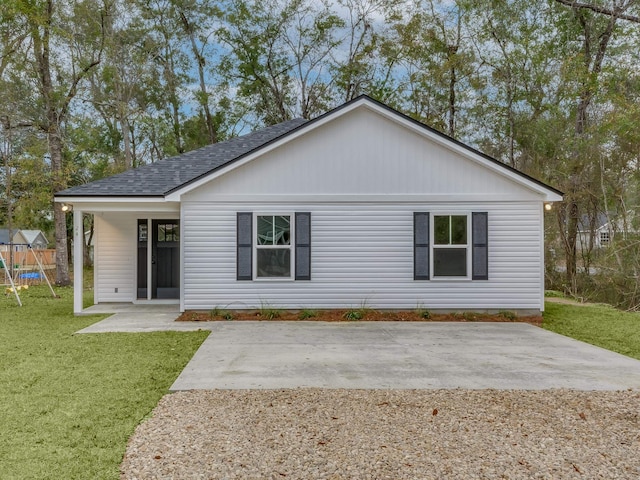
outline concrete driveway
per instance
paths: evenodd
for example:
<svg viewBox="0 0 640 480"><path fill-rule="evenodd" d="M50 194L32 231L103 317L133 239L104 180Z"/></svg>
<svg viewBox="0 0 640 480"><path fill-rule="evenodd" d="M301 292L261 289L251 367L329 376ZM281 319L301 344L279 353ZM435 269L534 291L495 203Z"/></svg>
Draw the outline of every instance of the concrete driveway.
<svg viewBox="0 0 640 480"><path fill-rule="evenodd" d="M172 386L171 390L208 389L268 389L306 387L369 389L374 388L419 389L537 389L564 388L584 390L601 390L640 389L640 361L574 340L527 324L515 323L434 323L361 322L347 323L299 322L255 322L244 321L198 324L213 331Z"/></svg>

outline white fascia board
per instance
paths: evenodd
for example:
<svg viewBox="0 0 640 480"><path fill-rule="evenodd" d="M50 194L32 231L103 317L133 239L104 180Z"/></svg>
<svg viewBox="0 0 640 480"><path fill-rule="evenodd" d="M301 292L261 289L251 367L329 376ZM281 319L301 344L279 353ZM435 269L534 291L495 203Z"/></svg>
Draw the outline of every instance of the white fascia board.
<svg viewBox="0 0 640 480"><path fill-rule="evenodd" d="M138 196L125 196L121 197L115 196L106 196L102 197L98 196L55 196L54 199L56 203L67 203L73 205L77 203L93 203L97 204L104 203L166 203L166 198L159 196L150 197Z"/></svg>
<svg viewBox="0 0 640 480"><path fill-rule="evenodd" d="M87 213L102 212L140 212L151 213L155 212L162 213L172 213L181 211L179 203L173 202L168 202L163 199L159 201L143 201L129 202L118 199L110 199L106 201L98 201L94 198L83 198L81 202L79 198L71 198L67 201L55 199L58 201L72 205L74 210L80 210Z"/></svg>
<svg viewBox="0 0 640 480"><path fill-rule="evenodd" d="M446 203L450 204L474 202L497 203L530 203L534 201L539 202L539 198L524 199L520 196L509 194L388 194L376 195L368 194L360 195L338 194L301 194L255 195L249 194L235 195L230 194L226 195L215 195L209 200L219 202L284 203L318 203L325 204L346 202L351 203L433 203ZM181 203L201 203L201 201L189 201L185 200Z"/></svg>

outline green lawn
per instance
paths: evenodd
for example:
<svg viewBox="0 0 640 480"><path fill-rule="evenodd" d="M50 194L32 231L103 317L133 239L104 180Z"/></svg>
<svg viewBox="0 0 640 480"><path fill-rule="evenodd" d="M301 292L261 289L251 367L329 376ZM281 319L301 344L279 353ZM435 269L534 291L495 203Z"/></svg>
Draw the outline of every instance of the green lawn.
<svg viewBox="0 0 640 480"><path fill-rule="evenodd" d="M544 316L543 328L638 359L640 359L640 314L620 311L606 305L569 305L546 302Z"/></svg>
<svg viewBox="0 0 640 480"><path fill-rule="evenodd" d="M72 335L76 331L103 317L74 317L72 313L72 288L56 288L61 299L53 299L45 286L32 288L22 293L23 307L19 309L13 297L0 296L0 479L119 479L119 467L128 439L142 419L149 414L206 337L207 332L166 332L135 334Z"/></svg>

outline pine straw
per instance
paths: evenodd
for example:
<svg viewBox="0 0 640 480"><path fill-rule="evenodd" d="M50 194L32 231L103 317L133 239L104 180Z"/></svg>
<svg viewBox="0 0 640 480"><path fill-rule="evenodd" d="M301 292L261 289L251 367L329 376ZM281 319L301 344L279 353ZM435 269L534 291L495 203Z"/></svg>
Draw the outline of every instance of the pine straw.
<svg viewBox="0 0 640 480"><path fill-rule="evenodd" d="M431 313L425 314L426 310L418 310L382 311L365 308L321 310L280 310L272 308L256 310L213 310L208 312L200 311L185 311L176 321L222 321L226 320L241 321L316 321L333 322L358 321L422 322L428 321L435 322L520 322L541 326L543 321L542 316L517 316L512 312L508 311L490 314L477 312L451 313Z"/></svg>

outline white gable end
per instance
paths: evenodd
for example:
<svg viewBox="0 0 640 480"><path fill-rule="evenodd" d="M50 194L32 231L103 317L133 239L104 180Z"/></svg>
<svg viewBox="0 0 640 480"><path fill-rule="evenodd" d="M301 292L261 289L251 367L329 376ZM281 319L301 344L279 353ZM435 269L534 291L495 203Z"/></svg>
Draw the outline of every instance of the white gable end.
<svg viewBox="0 0 640 480"><path fill-rule="evenodd" d="M183 196L184 201L199 201L237 199L241 197L262 198L268 197L353 196L375 197L389 196L456 200L544 200L543 195L502 174L499 169L491 169L470 155L464 155L416 131L365 106L357 108L327 122L236 168L232 165L229 170Z"/></svg>

